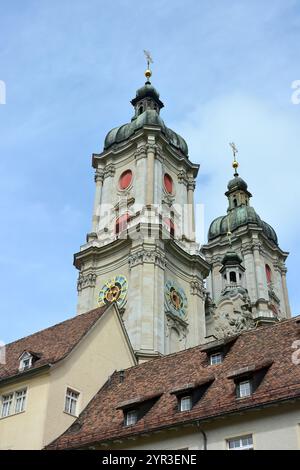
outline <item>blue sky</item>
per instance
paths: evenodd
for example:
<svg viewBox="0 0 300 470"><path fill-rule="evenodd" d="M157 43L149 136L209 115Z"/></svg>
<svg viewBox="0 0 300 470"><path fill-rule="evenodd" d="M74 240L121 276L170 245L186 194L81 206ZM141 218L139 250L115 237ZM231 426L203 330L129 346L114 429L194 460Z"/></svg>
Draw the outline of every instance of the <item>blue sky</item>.
<svg viewBox="0 0 300 470"><path fill-rule="evenodd" d="M239 147L240 173L247 181L253 195L252 204L260 215L277 230L281 247L290 252L288 280L293 313L299 313L298 270L300 263L299 233L300 167L300 106L291 103L292 81L300 79L299 60L300 38L300 2L293 0L171 0L113 0L50 0L2 1L0 25L0 80L5 81L7 90L6 105L0 105L0 207L1 213L0 250L1 340L8 342L73 316L76 310L76 272L71 260L90 229L94 190L90 153L102 151L104 138L108 130L129 120L132 114L130 100L144 80L143 48L151 50L154 58L152 82L158 89L165 104L162 116L168 126L182 134L188 142L191 160L201 164L196 199L205 204L206 232L211 219L226 212L225 188L231 175L229 141L235 141Z"/></svg>

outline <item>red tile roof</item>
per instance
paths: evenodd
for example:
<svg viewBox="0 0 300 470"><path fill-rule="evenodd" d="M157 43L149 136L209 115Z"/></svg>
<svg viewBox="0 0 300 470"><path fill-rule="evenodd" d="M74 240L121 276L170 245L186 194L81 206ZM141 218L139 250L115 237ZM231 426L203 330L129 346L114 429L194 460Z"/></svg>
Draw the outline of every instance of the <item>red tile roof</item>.
<svg viewBox="0 0 300 470"><path fill-rule="evenodd" d="M77 316L58 324L6 345L6 364L0 364L0 382L14 376L20 376L28 372L46 365L55 363L66 357L79 342L102 315L107 308L98 308L89 312ZM19 361L21 354L26 351L38 357L38 359L33 362L33 366L25 372L19 372Z"/></svg>
<svg viewBox="0 0 300 470"><path fill-rule="evenodd" d="M201 350L200 346L156 359L128 369L124 372L124 378L116 371L109 381L103 386L70 428L46 448L53 449L77 448L152 431L194 420L206 420L238 411L250 409L289 399L300 397L300 365L292 362L293 342L300 339L300 326L294 318L271 326L262 327L240 334L227 353L221 365L209 365L207 353ZM234 379L228 377L235 371L256 370L266 366L266 374L259 386L252 396L241 399L236 398ZM214 377L206 392L194 406L191 411L179 412L177 406L177 399L172 390L183 388L192 383L203 383L208 376ZM141 401L142 397L147 397L159 393L163 393L150 410L133 426L125 427L123 413L119 404L128 401Z"/></svg>

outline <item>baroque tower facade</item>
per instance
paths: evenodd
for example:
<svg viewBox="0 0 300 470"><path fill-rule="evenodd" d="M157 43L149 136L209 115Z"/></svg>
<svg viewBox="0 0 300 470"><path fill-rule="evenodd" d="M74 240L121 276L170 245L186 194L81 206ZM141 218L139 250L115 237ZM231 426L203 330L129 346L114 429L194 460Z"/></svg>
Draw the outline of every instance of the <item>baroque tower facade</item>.
<svg viewBox="0 0 300 470"><path fill-rule="evenodd" d="M226 193L228 200L227 214L216 219L211 223L208 234L208 243L202 247L202 252L212 268L206 284L210 301L210 307L206 317L207 335L213 335L219 337L230 335L263 324L276 322L291 317L286 279L287 268L285 264L288 254L279 247L278 240L275 230L267 223L262 220L250 204L251 193L249 192L247 183L237 173L238 163L234 157L233 165L235 172L233 179L229 181Z"/></svg>
<svg viewBox="0 0 300 470"><path fill-rule="evenodd" d="M195 240L194 196L195 182L200 165L193 164L188 157L188 148L184 139L165 125L160 115L163 104L157 91L150 82L151 71L146 70L146 84L137 90L135 98L131 102L135 111L131 122L111 130L106 136L103 153L92 155L92 164L95 171L95 197L91 232L87 236L87 241L74 256L74 264L79 271L78 286L78 315L98 306L115 302L121 313L133 347L141 362L154 356L178 351L204 342L206 334L205 317L205 297L204 280L209 272L209 267Z"/></svg>
<svg viewBox="0 0 300 470"><path fill-rule="evenodd" d="M157 91L150 82L151 73L149 69L145 73L147 80L131 101L134 111L131 121L109 131L105 139L103 152L92 155L92 165L95 170L95 196L91 230L87 235L86 242L74 256L74 265L79 270L78 285L78 314L115 302L120 312L139 362L159 355L171 353L216 339L220 339L263 324L275 322L290 316L285 263L288 254L280 249L274 229L260 218L250 203L251 194L246 183L237 172L238 164L234 156L235 173L227 188L228 207L227 214L216 219L210 225L207 244L200 247L195 238L194 189L200 165L190 162L186 140L166 126L160 115L163 104Z"/></svg>

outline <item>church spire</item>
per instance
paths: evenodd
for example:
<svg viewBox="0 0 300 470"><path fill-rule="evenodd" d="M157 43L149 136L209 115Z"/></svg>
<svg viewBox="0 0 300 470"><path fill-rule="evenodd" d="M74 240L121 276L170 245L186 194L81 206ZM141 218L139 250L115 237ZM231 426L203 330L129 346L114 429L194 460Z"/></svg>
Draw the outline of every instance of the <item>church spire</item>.
<svg viewBox="0 0 300 470"><path fill-rule="evenodd" d="M146 81L144 85L137 90L135 98L131 100L131 104L135 107L135 114L132 120L136 119L146 111L153 111L159 114L161 109L164 105L160 99L158 91L154 88L150 81L152 74L150 67L150 65L153 61L149 51L143 50L147 61L147 68L145 72Z"/></svg>
<svg viewBox="0 0 300 470"><path fill-rule="evenodd" d="M239 176L237 170L239 166L239 164L236 158L236 156L238 152L238 150L235 144L236 143L232 143L234 142L228 144L231 146L233 153L234 161L233 159L232 167L233 167L235 171L234 176Z"/></svg>
<svg viewBox="0 0 300 470"><path fill-rule="evenodd" d="M232 149L233 155L233 159L232 166L234 170L234 177L229 182L227 187L228 191L224 194L228 197L229 203L228 211L231 211L238 207L243 206L249 206L249 200L252 196L248 190L248 186L246 182L239 176L238 170L239 164L237 160L237 156L238 150L235 144L232 142L229 144ZM227 232L230 232L229 228Z"/></svg>
<svg viewBox="0 0 300 470"><path fill-rule="evenodd" d="M147 84L151 84L150 79L151 75L152 77L152 72L150 68L150 64L153 63L153 60L149 51L145 50L144 49L144 54L146 58L147 62L147 68L145 72L145 76L147 80L146 83Z"/></svg>

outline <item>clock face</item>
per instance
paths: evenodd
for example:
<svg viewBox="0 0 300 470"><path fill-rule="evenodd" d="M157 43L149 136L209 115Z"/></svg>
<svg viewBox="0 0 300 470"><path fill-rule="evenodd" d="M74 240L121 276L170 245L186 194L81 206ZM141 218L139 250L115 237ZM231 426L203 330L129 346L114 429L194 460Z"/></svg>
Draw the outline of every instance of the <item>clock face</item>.
<svg viewBox="0 0 300 470"><path fill-rule="evenodd" d="M167 280L165 287L165 301L168 312L169 310L173 314L183 319L186 317L187 303L187 298L185 293L183 289L173 281Z"/></svg>
<svg viewBox="0 0 300 470"><path fill-rule="evenodd" d="M103 286L99 293L98 299L98 303L100 307L116 302L117 306L120 308L124 306L127 294L128 286L127 279L121 275L117 275L106 282Z"/></svg>

